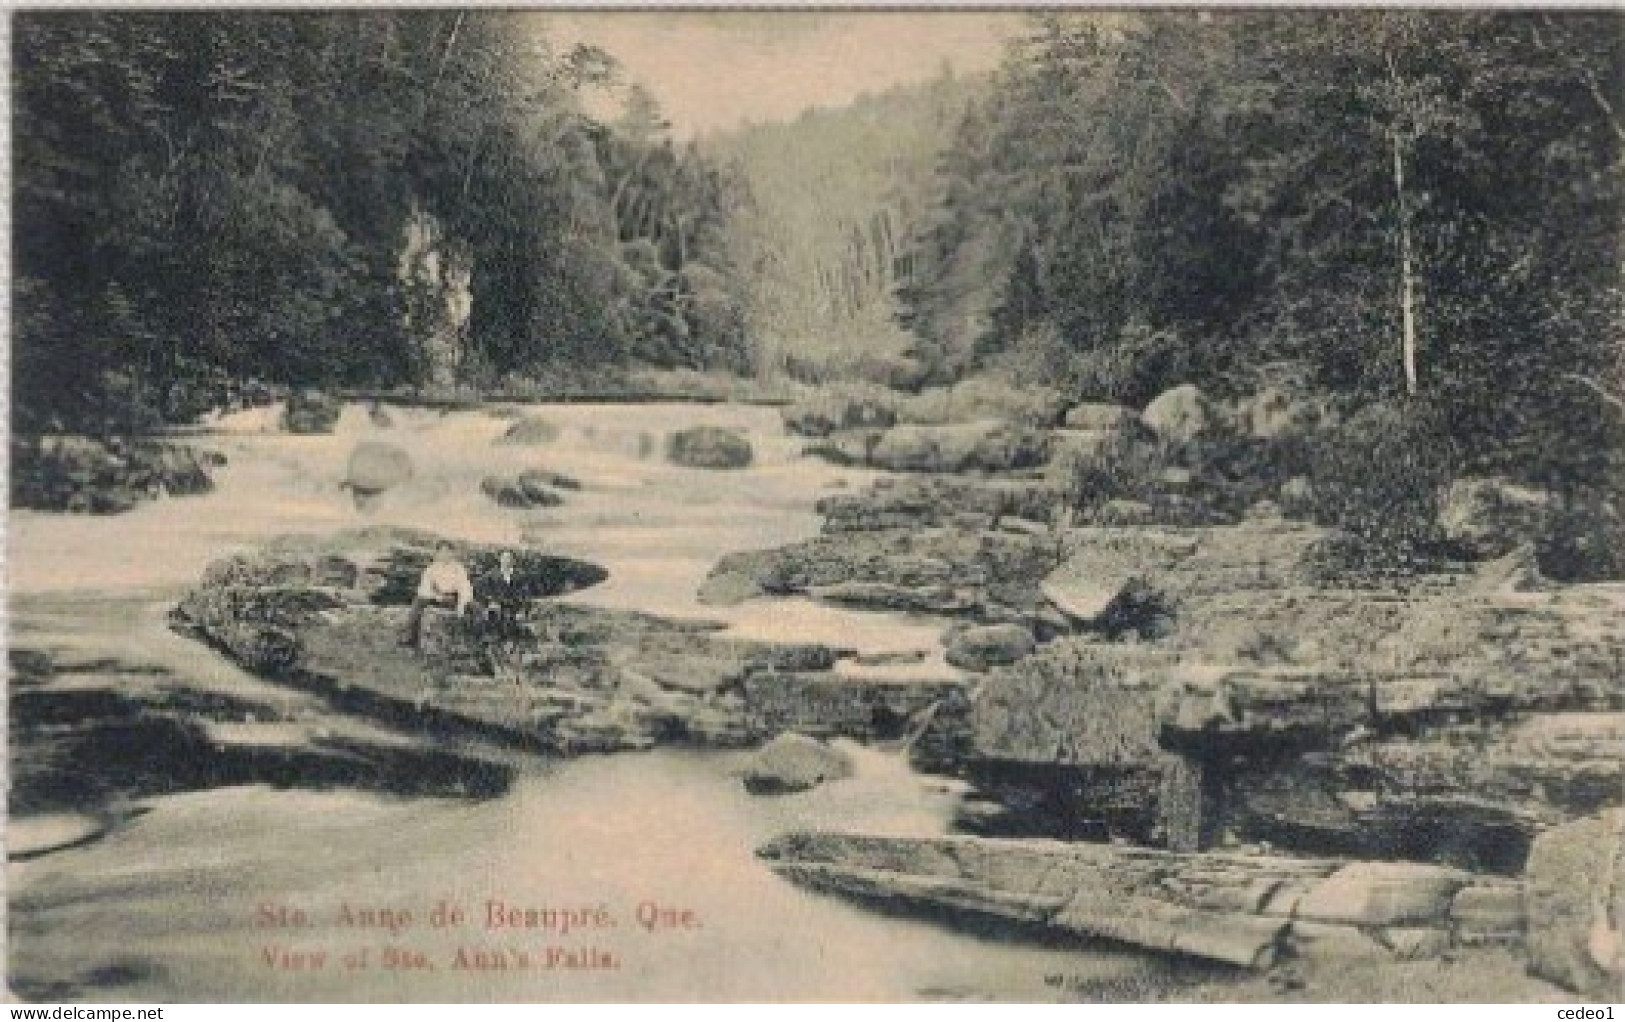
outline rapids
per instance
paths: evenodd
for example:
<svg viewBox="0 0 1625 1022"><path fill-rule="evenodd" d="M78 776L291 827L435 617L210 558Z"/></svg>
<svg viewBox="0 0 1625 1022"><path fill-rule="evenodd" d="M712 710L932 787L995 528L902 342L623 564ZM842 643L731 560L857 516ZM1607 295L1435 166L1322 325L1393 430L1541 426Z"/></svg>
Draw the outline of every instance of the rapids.
<svg viewBox="0 0 1625 1022"><path fill-rule="evenodd" d="M759 843L791 827L833 827L922 836L947 832L959 793L950 783L912 773L899 755L849 744L857 776L799 795L768 799L746 795L735 774L742 754L669 750L553 762L520 756L518 780L504 796L480 801L244 786L151 797L100 841L8 865L11 984L26 998L153 1000L635 1001L1054 999L1065 982L1138 983L1156 964L1140 956L966 933L820 898L780 880L752 856ZM8 533L9 614L14 644L106 657L110 664L155 664L210 690L275 690L164 628L164 609L211 559L282 533L320 533L373 521L414 526L482 541L520 541L605 565L610 580L569 598L599 605L722 620L742 636L833 642L868 652L936 650L941 622L815 607L803 600L754 600L734 609L699 606L693 592L722 553L787 543L816 533L815 499L868 477L803 457L772 409L736 406L579 404L525 407L561 427L557 441L531 448L493 444L510 422L494 408L451 412L391 406L392 427L375 426L361 405L347 408L333 436L288 436L275 430L275 408L245 412L205 425L193 439L228 455L211 495L157 501L114 519L13 512ZM660 455L666 434L699 423L738 427L752 440L757 463L743 472L711 472L671 467ZM341 485L348 452L361 439L390 440L412 455L415 477L362 514ZM479 492L481 477L539 466L579 478L584 489L548 511L503 510ZM531 908L586 907L612 924L573 933L484 929L489 901ZM462 908L466 923L436 927L429 921L436 906ZM646 904L651 918L686 919L695 924L646 930L636 923ZM405 919L392 929L352 925L355 918ZM943 671L938 655L903 671Z"/></svg>

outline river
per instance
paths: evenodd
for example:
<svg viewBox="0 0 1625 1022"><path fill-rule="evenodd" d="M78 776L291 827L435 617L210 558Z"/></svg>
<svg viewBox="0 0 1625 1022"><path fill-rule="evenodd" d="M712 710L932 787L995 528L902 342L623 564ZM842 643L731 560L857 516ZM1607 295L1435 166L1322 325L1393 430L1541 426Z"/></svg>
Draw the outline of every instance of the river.
<svg viewBox="0 0 1625 1022"><path fill-rule="evenodd" d="M10 982L27 997L131 1000L458 1001L1051 1000L1062 992L1052 981L1137 985L1159 966L1144 957L1097 948L1058 947L877 913L803 891L774 876L752 854L761 841L791 828L818 826L921 836L947 832L959 794L950 782L914 774L896 754L851 745L857 776L791 797L750 797L736 779L743 753L666 750L556 762L518 757L518 779L503 796L480 801L251 785L149 797L99 841L8 865ZM243 412L207 425L197 439L228 455L213 494L154 502L112 519L14 512L7 537L13 644L71 655L112 677L133 667L163 668L207 691L276 691L164 627L164 610L213 558L284 532L322 532L372 522L411 525L482 541L528 541L606 566L610 579L572 600L724 622L742 636L833 641L868 652L935 650L941 623L815 607L801 600L760 600L724 610L695 603L696 585L722 553L786 543L817 532L816 498L866 483L868 474L805 458L770 408L646 404L531 406L561 429L555 442L535 448L493 444L509 422L497 409L450 412L391 406L389 427L351 406L328 437L277 433L274 409ZM702 423L737 427L752 439L757 463L739 472L703 472L666 465L659 448L671 430ZM363 514L340 486L348 453L359 439L390 440L409 451L415 478ZM523 512L497 508L478 489L482 476L536 465L577 477L584 486L560 508ZM490 927L494 913L535 925ZM937 657L898 670L942 671Z"/></svg>

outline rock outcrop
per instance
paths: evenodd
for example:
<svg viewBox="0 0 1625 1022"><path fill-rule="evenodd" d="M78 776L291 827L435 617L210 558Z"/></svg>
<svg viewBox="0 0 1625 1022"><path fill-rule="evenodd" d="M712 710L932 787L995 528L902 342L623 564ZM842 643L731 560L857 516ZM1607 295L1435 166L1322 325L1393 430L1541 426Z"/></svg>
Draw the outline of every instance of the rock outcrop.
<svg viewBox="0 0 1625 1022"><path fill-rule="evenodd" d="M792 731L823 738L839 736L867 740L903 738L944 705L960 702L968 684L959 678L869 677L842 672L786 671L757 671L743 680L747 729L753 734L768 735Z"/></svg>
<svg viewBox="0 0 1625 1022"><path fill-rule="evenodd" d="M1550 829L1536 837L1528 863L1525 894L1531 972L1582 995L1606 1000L1619 996L1625 981L1625 864L1625 812L1617 810L1582 819Z"/></svg>
<svg viewBox="0 0 1625 1022"><path fill-rule="evenodd" d="M964 722L963 767L1005 781L1019 774L1046 791L1069 785L1081 791L1102 778L1128 785L1157 812L1123 816L1117 811L1134 800L1105 795L1074 798L1065 811L1096 816L1133 836L1192 834L1199 845L1228 829L1246 839L1352 855L1396 854L1515 873L1534 835L1545 827L1620 804L1625 772L1625 591L1585 588L1522 592L1466 574L1412 580L1406 589L1335 588L1316 580L1308 564L1316 532L1279 521L1161 536L1147 531L1078 530L1072 555L1058 572L1099 588L1086 608L1072 591L1064 602L1073 618L1100 638L1060 638L1015 665L990 672ZM1116 578L1154 593L1168 626L1131 644L1103 641ZM1188 773L1200 790L1182 803L1164 784L1171 771Z"/></svg>
<svg viewBox="0 0 1625 1022"><path fill-rule="evenodd" d="M187 445L153 440L99 440L83 437L49 437L30 440L14 440L11 448L10 483L12 507L94 514L112 514L130 511L142 502L161 496L196 495L214 489L210 470L224 463L224 456L212 451L200 451Z"/></svg>
<svg viewBox="0 0 1625 1022"><path fill-rule="evenodd" d="M1042 480L975 479L926 475L879 479L866 492L825 497L815 507L822 517L824 534L878 531L889 529L926 529L951 526L963 529L994 529L1009 520L1019 520L1037 526L1053 524L1062 510L1061 492L1054 486Z"/></svg>
<svg viewBox="0 0 1625 1022"><path fill-rule="evenodd" d="M1060 422L1068 407L1067 398L1055 389L1039 386L1019 386L997 378L972 377L950 387L932 387L908 397L898 405L898 422L920 425L942 425L983 421L994 421L1041 429L1055 426Z"/></svg>
<svg viewBox="0 0 1625 1022"><path fill-rule="evenodd" d="M477 607L466 616L432 607L425 611L420 650L403 646L409 605L438 537L409 530L373 527L327 537L278 540L260 551L216 561L171 614L174 628L219 648L252 672L318 691L356 709L438 728L463 729L569 753L645 748L658 742L741 746L787 731L870 739L900 737L911 718L958 684L836 674L839 651L821 644L756 642L720 634L720 625L565 604L551 598L600 582L606 573L593 565L524 548L505 548L515 557L517 582L499 588L506 606L491 606L500 547L458 542L454 549L471 574Z"/></svg>
<svg viewBox="0 0 1625 1022"><path fill-rule="evenodd" d="M985 622L1037 622L1044 628L1055 622L1038 590L1038 584L1054 567L1064 552L1050 535L997 531L891 529L879 531L828 535L773 550L743 552L724 556L702 584L701 601L727 605L760 595L806 595L850 606L937 613Z"/></svg>

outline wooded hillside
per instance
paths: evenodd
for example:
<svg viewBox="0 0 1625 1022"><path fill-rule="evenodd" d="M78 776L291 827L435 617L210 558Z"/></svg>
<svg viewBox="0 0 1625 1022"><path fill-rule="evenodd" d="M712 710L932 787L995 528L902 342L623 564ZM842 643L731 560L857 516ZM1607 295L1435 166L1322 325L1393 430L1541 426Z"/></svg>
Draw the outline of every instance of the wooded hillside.
<svg viewBox="0 0 1625 1022"><path fill-rule="evenodd" d="M1621 292L1621 90L1625 37L1615 14L1367 12L1077 14L1037 17L986 95L971 105L944 160L944 196L907 310L935 364L949 376L992 369L1089 397L1142 403L1171 383L1242 387L1259 367L1293 359L1317 384L1358 404L1393 396L1438 419L1475 467L1597 478L1617 469L1625 385Z"/></svg>
<svg viewBox="0 0 1625 1022"><path fill-rule="evenodd" d="M14 378L19 427L132 430L152 421L196 414L230 382L251 378L288 385L381 385L443 377L489 386L507 373L586 368L628 360L675 366L738 365L744 336L718 224L734 202L724 179L691 150L675 147L647 94L633 93L617 123L602 123L583 112L586 94L618 84L614 58L589 46L556 53L531 18L498 12L370 12L359 13L30 13L19 16L14 38L15 238Z"/></svg>

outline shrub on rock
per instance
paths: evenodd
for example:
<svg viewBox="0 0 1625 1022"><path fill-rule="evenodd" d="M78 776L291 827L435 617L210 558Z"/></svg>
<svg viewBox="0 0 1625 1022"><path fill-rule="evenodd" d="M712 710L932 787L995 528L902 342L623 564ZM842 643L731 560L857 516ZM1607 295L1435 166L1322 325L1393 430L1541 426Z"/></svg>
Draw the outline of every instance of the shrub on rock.
<svg viewBox="0 0 1625 1022"><path fill-rule="evenodd" d="M1151 486L1161 463L1155 447L1136 429L1072 430L1057 432L1051 440L1050 473L1071 507L1091 507L1116 498L1139 499Z"/></svg>
<svg viewBox="0 0 1625 1022"><path fill-rule="evenodd" d="M1440 497L1451 479L1450 458L1441 425L1430 411L1393 404L1374 404L1338 426L1322 432L1313 443L1307 459L1317 522L1343 530L1348 538L1340 543L1367 571L1407 570L1437 546L1442 538L1439 520Z"/></svg>
<svg viewBox="0 0 1625 1022"><path fill-rule="evenodd" d="M1541 572L1557 581L1582 582L1625 580L1625 515L1618 497L1594 490L1582 490L1561 495L1548 518L1544 535L1536 545Z"/></svg>

